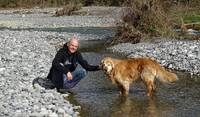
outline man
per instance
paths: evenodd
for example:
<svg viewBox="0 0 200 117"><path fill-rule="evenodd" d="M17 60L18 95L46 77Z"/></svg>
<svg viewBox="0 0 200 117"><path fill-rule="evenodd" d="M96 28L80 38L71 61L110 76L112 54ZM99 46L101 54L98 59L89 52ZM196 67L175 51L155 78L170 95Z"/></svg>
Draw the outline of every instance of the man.
<svg viewBox="0 0 200 117"><path fill-rule="evenodd" d="M87 61L83 59L83 58L80 52L78 51L77 51L79 43L77 37L73 36L68 43L64 44L63 48L60 49L57 53L52 63L52 68L51 66L50 72L47 77L47 78L51 80L59 92L64 93L67 91L70 91L67 89L73 88L79 81L85 77L87 73L86 71L95 71L100 70L100 67L98 66L89 65ZM77 66L79 64L83 67L79 69L78 70Z"/></svg>

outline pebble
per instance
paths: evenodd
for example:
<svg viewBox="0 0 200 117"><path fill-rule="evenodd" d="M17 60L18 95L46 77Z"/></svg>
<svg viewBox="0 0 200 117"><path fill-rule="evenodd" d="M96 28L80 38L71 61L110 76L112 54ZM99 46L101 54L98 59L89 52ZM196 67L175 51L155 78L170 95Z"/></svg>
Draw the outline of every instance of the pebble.
<svg viewBox="0 0 200 117"><path fill-rule="evenodd" d="M6 116L11 117L15 116L32 117L39 117L48 116L57 117L60 113L69 115L73 117L77 117L80 113L76 111L76 106L69 103L69 101L65 100L62 95L58 93L55 89L50 90L46 90L41 86L36 84L34 89L32 85L32 81L38 77L42 78L46 78L50 68L52 60L55 54L56 50L54 45L50 44L50 39L46 39L50 35L56 36L56 33L37 31L24 31L26 30L18 31L14 31L5 29L7 30L0 30L0 51L1 55L0 74L1 74L0 81L0 91L1 89L0 97L1 101L0 105L0 116ZM52 38L51 41L52 43L56 43L59 39ZM69 107L67 111L65 107Z"/></svg>
<svg viewBox="0 0 200 117"><path fill-rule="evenodd" d="M193 40L189 41L179 40L171 40L167 41L163 41L157 42L132 44L130 43L123 43L110 47L109 50L116 52L122 53L126 55L130 58L141 57L149 57L155 59L162 65L168 68L177 70L189 72L191 74L200 75L200 55L199 57L200 49L200 40Z"/></svg>

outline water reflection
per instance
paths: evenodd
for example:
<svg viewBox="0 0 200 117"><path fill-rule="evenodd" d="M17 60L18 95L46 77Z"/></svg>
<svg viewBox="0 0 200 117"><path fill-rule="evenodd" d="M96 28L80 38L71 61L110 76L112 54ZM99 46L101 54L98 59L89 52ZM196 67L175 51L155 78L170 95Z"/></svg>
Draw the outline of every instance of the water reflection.
<svg viewBox="0 0 200 117"><path fill-rule="evenodd" d="M172 105L168 105L169 102L165 102L165 100L158 101L156 98L148 98L140 97L142 98L129 97L125 98L123 97L119 97L114 103L113 101L113 106L111 110L111 117L162 117L169 117L169 112L173 110L173 106Z"/></svg>

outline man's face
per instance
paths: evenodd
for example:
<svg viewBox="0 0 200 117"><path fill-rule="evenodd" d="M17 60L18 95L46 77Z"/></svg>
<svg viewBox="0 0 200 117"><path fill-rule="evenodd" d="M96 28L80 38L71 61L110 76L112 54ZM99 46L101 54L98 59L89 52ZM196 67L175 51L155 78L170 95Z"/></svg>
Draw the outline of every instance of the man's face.
<svg viewBox="0 0 200 117"><path fill-rule="evenodd" d="M72 40L69 42L68 49L70 52L71 53L73 53L77 51L78 47L78 41L76 40Z"/></svg>

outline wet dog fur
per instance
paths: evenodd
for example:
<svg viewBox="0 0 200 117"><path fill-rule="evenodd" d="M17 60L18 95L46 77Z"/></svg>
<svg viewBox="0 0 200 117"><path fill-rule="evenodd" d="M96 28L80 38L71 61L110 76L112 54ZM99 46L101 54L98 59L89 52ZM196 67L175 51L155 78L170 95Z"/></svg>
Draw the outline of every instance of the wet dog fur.
<svg viewBox="0 0 200 117"><path fill-rule="evenodd" d="M146 86L147 92L147 96L152 96L154 91L155 91L156 87L154 83L154 80L157 79L164 83L169 83L178 80L177 75L168 71L167 71L161 66L160 66L158 62L149 58L141 58L121 59L116 59L109 57L105 57L107 58L102 59L100 64L103 70L107 77L107 78L111 80L113 84L117 84L118 87L121 95L126 96L129 94L129 88L130 84L140 79L143 81Z"/></svg>

